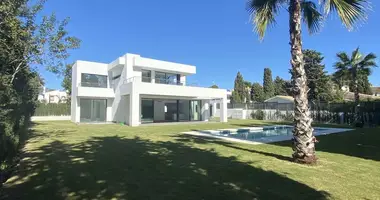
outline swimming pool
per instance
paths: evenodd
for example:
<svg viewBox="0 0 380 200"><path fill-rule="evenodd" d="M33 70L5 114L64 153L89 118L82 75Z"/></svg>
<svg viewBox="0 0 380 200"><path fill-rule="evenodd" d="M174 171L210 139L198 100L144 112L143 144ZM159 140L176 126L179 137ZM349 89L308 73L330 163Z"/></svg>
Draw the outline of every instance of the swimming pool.
<svg viewBox="0 0 380 200"><path fill-rule="evenodd" d="M267 143L281 141L289 140L292 138L293 132L292 134L293 127L288 125L274 125L276 126L252 127L241 128L231 129L205 130L186 132L183 133L187 134L201 136L217 138L232 141L239 142L256 144L263 143ZM328 128L314 127L314 131L313 133L315 136L348 131L353 129L332 128Z"/></svg>

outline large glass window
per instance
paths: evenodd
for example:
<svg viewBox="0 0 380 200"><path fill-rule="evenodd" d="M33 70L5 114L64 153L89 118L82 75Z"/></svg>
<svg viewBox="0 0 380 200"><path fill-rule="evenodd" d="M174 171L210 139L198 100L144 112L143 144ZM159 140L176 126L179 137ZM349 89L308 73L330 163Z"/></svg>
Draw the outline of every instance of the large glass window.
<svg viewBox="0 0 380 200"><path fill-rule="evenodd" d="M175 84L175 85L179 84L179 79L177 77L179 76L176 74L167 73L159 72L155 72L155 81L156 83L165 84Z"/></svg>
<svg viewBox="0 0 380 200"><path fill-rule="evenodd" d="M107 77L106 75L102 75L92 74L82 73L81 76L81 86L86 87L94 87L107 88Z"/></svg>
<svg viewBox="0 0 380 200"><path fill-rule="evenodd" d="M146 82L150 83L151 81L151 71L149 70L141 70L142 74L142 82Z"/></svg>
<svg viewBox="0 0 380 200"><path fill-rule="evenodd" d="M141 119L142 123L144 123L153 122L154 116L154 101L151 99L142 99L141 102Z"/></svg>
<svg viewBox="0 0 380 200"><path fill-rule="evenodd" d="M103 99L80 99L80 121L83 122L105 122L106 120L106 110L107 100Z"/></svg>
<svg viewBox="0 0 380 200"><path fill-rule="evenodd" d="M201 121L201 100L186 100L152 99L142 99L141 102L141 123L162 122L166 122L187 121Z"/></svg>

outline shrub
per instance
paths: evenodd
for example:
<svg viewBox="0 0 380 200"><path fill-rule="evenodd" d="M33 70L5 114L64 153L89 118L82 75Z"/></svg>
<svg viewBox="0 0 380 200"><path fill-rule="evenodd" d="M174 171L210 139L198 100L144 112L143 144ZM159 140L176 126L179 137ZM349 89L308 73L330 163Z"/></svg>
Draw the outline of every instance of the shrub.
<svg viewBox="0 0 380 200"><path fill-rule="evenodd" d="M263 120L264 120L265 116L265 115L264 111L260 110L255 111L257 112L252 111L251 115L252 119Z"/></svg>
<svg viewBox="0 0 380 200"><path fill-rule="evenodd" d="M57 103L59 104L54 103L50 103L46 104L41 103L39 104L38 104L34 114L34 116L55 116L70 115L71 110L70 109L70 105L66 103Z"/></svg>

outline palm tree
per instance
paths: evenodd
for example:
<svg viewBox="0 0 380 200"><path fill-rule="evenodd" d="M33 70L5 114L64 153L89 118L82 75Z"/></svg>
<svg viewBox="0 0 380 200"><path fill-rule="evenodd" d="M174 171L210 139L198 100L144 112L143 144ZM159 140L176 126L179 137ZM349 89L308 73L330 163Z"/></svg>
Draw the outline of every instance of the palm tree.
<svg viewBox="0 0 380 200"><path fill-rule="evenodd" d="M275 18L283 6L286 6L289 14L289 25L291 53L291 64L294 72L292 76L292 86L295 105L294 113L293 148L294 152L293 157L296 162L312 164L316 162L315 149L315 139L313 135L312 120L310 113L308 102L308 95L307 80L304 67L303 59L301 33L301 20L306 24L310 33L319 32L324 16L328 15L332 12L336 12L342 21L348 29L352 29L355 22L366 19L366 8L369 6L367 0L321 0L317 1L324 7L324 15L319 10L316 3L311 0L248 0L247 9L250 14L254 29L258 34L261 40L263 39L268 25L275 24Z"/></svg>
<svg viewBox="0 0 380 200"><path fill-rule="evenodd" d="M339 61L334 64L335 69L337 70L335 74L339 78L343 79L350 80L354 87L355 101L356 106L355 107L355 117L356 123L360 121L358 113L359 111L357 107L359 104L360 99L358 83L358 75L362 75L367 78L371 73L371 68L376 67L376 56L374 53L370 53L364 56L359 51L359 47L352 52L351 58L345 52L341 52L336 55Z"/></svg>

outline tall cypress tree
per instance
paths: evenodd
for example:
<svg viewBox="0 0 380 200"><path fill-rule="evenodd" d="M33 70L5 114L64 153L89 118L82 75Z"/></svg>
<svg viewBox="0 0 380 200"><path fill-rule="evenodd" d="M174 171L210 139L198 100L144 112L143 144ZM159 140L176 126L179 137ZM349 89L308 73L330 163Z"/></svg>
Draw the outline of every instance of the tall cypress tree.
<svg viewBox="0 0 380 200"><path fill-rule="evenodd" d="M263 87L258 83L253 83L251 89L251 97L252 101L257 102L263 102L265 99L265 95L263 89Z"/></svg>
<svg viewBox="0 0 380 200"><path fill-rule="evenodd" d="M245 99L246 95L246 91L243 77L239 71L235 79L234 86L234 91L232 93L232 101L235 103L243 103Z"/></svg>
<svg viewBox="0 0 380 200"><path fill-rule="evenodd" d="M286 95L284 96L288 95L287 90L287 82L283 79L278 76L276 76L276 77L273 84L274 84L274 95Z"/></svg>
<svg viewBox="0 0 380 200"><path fill-rule="evenodd" d="M270 69L265 67L264 72L263 87L265 95L266 98L270 98L274 96L274 89L272 77L272 73Z"/></svg>

